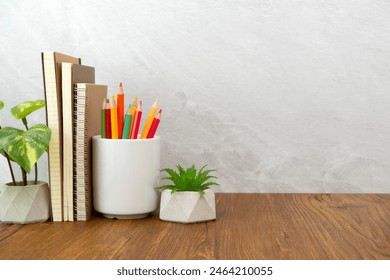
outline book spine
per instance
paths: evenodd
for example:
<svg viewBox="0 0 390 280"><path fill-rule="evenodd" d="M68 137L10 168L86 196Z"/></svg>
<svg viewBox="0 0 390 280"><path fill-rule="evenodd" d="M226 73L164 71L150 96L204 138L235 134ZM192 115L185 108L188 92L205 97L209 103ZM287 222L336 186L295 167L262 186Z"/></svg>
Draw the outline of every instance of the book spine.
<svg viewBox="0 0 390 280"><path fill-rule="evenodd" d="M68 200L68 189L73 188L73 184L71 178L70 181L68 175L72 172L73 168L73 163L71 167L68 162L72 160L72 142L73 140L72 133L69 133L69 129L72 130L72 121L68 119L72 117L72 112L71 97L74 95L68 92L74 88L71 85L72 81L71 77L72 73L72 63L62 63L62 109L63 130L62 128L63 136L63 141L62 139L63 147L63 165L62 163L63 171L63 221L71 221L71 215L68 215L71 204Z"/></svg>
<svg viewBox="0 0 390 280"><path fill-rule="evenodd" d="M87 172L86 168L87 164L87 154L86 150L87 144L87 126L88 128L86 117L87 108L86 107L88 103L87 100L86 87L77 87L75 92L74 105L74 144L74 192L75 190L74 203L76 220L80 221L84 221L88 220L90 215L88 206L90 202L88 200L89 185Z"/></svg>
<svg viewBox="0 0 390 280"><path fill-rule="evenodd" d="M49 170L49 176L51 199L52 217L54 221L62 221L62 192L61 147L61 139L59 121L60 121L59 117L60 111L59 106L55 59L53 53L43 53L42 58L44 79L46 106L47 125L51 130L51 139L48 150Z"/></svg>

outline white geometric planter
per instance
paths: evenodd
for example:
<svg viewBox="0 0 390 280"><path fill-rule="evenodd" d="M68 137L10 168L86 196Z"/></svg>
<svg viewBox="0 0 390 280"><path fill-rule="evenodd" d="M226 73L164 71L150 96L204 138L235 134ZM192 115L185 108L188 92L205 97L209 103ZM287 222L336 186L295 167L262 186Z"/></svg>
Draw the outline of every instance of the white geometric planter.
<svg viewBox="0 0 390 280"><path fill-rule="evenodd" d="M164 221L170 221L182 223L190 223L214 220L216 219L215 194L211 189L207 189L203 195L198 192L176 192L171 195L171 190L165 190L161 192L160 215L160 219Z"/></svg>
<svg viewBox="0 0 390 280"><path fill-rule="evenodd" d="M50 217L50 195L48 183L39 181L35 186L30 180L29 182L27 182L32 185L22 186L18 185L14 187L11 182L3 186L0 193L0 221L4 223L13 223L24 224L47 221Z"/></svg>

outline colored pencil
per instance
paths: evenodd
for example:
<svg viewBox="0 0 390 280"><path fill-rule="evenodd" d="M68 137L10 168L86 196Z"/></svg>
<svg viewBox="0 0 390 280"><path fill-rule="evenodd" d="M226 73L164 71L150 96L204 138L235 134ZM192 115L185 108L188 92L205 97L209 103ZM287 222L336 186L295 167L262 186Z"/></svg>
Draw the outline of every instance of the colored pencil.
<svg viewBox="0 0 390 280"><path fill-rule="evenodd" d="M111 112L111 133L112 139L118 139L118 128L117 111L117 106L114 95L112 97L112 103L110 108Z"/></svg>
<svg viewBox="0 0 390 280"><path fill-rule="evenodd" d="M132 120L130 130L130 136L133 130L135 117L135 112L137 108L137 97L136 95L133 99L133 102L131 106L131 110Z"/></svg>
<svg viewBox="0 0 390 280"><path fill-rule="evenodd" d="M103 102L100 116L101 118L101 139L106 138L106 134L105 129L106 131L105 116L105 110L106 104L106 100L104 97Z"/></svg>
<svg viewBox="0 0 390 280"><path fill-rule="evenodd" d="M130 128L132 119L131 110L131 106L129 106L125 115L124 126L122 135L122 139L130 139Z"/></svg>
<svg viewBox="0 0 390 280"><path fill-rule="evenodd" d="M119 139L122 138L123 125L124 121L124 95L122 82L120 82L119 89L119 91L117 95L117 114L118 132L118 137Z"/></svg>
<svg viewBox="0 0 390 280"><path fill-rule="evenodd" d="M111 115L110 104L109 99L106 99L105 111L105 115L106 133L106 137L107 139L111 139L112 138L111 133Z"/></svg>
<svg viewBox="0 0 390 280"><path fill-rule="evenodd" d="M133 130L131 134L131 139L137 139L138 137L138 133L140 125L140 123L142 115L142 100L140 100L137 107L135 114L134 121L134 125Z"/></svg>
<svg viewBox="0 0 390 280"><path fill-rule="evenodd" d="M140 137L141 139L145 139L146 138L149 131L152 123L157 111L157 107L158 105L159 99L157 99L152 106L150 110L143 129Z"/></svg>
<svg viewBox="0 0 390 280"><path fill-rule="evenodd" d="M156 115L156 116L153 120L152 124L148 133L147 138L154 138L154 136L157 130L158 126L160 122L162 110L161 108Z"/></svg>

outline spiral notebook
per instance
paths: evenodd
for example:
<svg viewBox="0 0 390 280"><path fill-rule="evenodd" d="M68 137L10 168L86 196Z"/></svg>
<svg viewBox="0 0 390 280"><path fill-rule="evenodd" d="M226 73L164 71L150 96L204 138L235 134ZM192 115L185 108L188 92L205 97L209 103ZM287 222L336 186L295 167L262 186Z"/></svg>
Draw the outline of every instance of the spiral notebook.
<svg viewBox="0 0 390 280"><path fill-rule="evenodd" d="M92 210L92 176L91 171L92 164L91 160L92 150L92 137L96 135L100 134L100 112L102 101L107 95L107 85L103 85L87 83L77 83L75 88L74 97L74 132L73 130L74 139L74 195L75 217L77 221L86 221L91 218Z"/></svg>
<svg viewBox="0 0 390 280"><path fill-rule="evenodd" d="M74 199L73 172L73 128L74 106L74 91L76 83L95 83L95 68L90 66L63 62L62 65L62 99L63 111L62 109L63 117L63 221L74 221L74 207L73 203Z"/></svg>

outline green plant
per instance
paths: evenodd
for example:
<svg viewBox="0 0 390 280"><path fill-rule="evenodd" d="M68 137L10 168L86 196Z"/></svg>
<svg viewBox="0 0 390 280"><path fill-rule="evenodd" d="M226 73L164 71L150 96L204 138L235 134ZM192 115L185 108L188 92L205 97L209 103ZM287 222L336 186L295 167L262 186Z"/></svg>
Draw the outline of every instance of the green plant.
<svg viewBox="0 0 390 280"><path fill-rule="evenodd" d="M211 179L217 179L217 177L209 174L217 170L211 169L206 170L206 165L204 166L197 172L195 165L193 165L189 168L185 169L181 166L177 165L178 172L172 169L168 168L162 169L161 172L165 172L169 175L161 179L166 180L170 180L173 184L164 185L157 188L161 190L169 189L172 193L176 192L185 191L197 191L204 195L204 190L208 189L211 185L220 185L213 181L208 181Z"/></svg>
<svg viewBox="0 0 390 280"><path fill-rule="evenodd" d="M11 161L16 162L21 168L23 185L27 185L27 173L29 173L34 165L35 167L35 184L37 181L38 173L37 162L44 152L47 151L51 137L51 131L45 124L38 124L29 128L26 117L33 112L45 106L44 100L35 100L21 103L11 108L11 113L15 119L22 120L25 130L12 127L0 127L0 153L6 157L12 178L13 184L16 185L16 183L11 163ZM0 103L0 110L3 108L4 104L1 100Z"/></svg>

